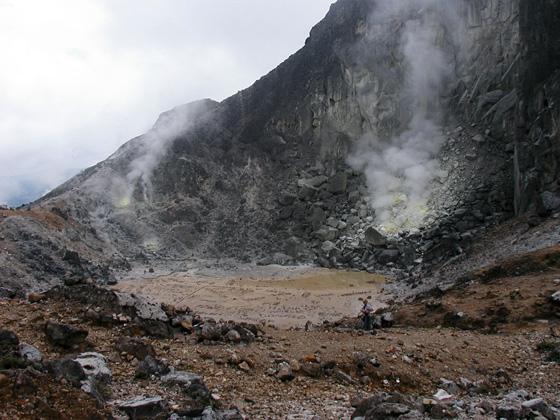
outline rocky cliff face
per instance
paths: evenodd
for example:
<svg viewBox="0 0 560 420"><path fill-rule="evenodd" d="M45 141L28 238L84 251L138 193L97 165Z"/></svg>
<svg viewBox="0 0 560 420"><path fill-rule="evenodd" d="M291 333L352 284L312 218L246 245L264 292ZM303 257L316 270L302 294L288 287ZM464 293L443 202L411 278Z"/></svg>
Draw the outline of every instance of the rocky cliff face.
<svg viewBox="0 0 560 420"><path fill-rule="evenodd" d="M488 226L536 207L544 217L560 206L558 194L558 132L559 59L558 2L547 0L457 0L451 1L413 0L390 2L339 0L313 29L304 47L255 84L220 103L204 100L163 113L150 132L127 143L110 158L76 176L30 207L51 211L54 207L80 228L67 227L77 237L66 244L54 244L47 230L37 234L40 253L76 247L77 238L86 238L81 251L100 261L177 257L193 255L232 256L242 260L268 262L317 262L325 266L371 269L398 267L406 276L418 270L420 264L458 254ZM18 223L6 220L4 226Z"/></svg>

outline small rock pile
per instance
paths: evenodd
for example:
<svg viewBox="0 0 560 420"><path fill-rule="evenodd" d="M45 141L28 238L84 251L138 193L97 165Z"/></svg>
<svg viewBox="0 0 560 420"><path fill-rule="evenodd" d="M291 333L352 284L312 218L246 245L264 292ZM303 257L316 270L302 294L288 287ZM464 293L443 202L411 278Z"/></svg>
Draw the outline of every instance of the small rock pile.
<svg viewBox="0 0 560 420"><path fill-rule="evenodd" d="M140 395L131 399L113 403L131 419L199 419L234 420L243 418L236 409L220 410L215 405L214 398L200 375L180 370L158 357L153 346L146 340L127 336L126 331L134 336L171 337L176 333L188 334L197 342L208 345L227 342L233 345L247 343L263 338L263 332L253 324L228 322L217 322L212 319L202 319L191 310L180 311L169 306L159 307L134 296L102 289L89 285L57 286L43 295L32 294L29 298L34 302L52 300L77 302L91 306L83 312L84 318L92 324L105 328L117 328L125 333L114 347L128 360L136 364L135 379L142 380L158 378L162 386L176 389L173 403L161 397L147 397ZM106 407L105 390L113 380L113 373L109 370L107 357L95 351L86 351L95 346L88 337L88 331L76 325L49 320L36 322L36 327L43 330L46 341L59 350L60 357L46 359L36 347L26 343L20 343L19 337L11 330L0 330L0 399L9 399L16 393L29 394L28 400L32 401L41 387L38 382L59 381L73 389L83 391L89 404L99 407ZM61 417L61 413L43 401L42 405L35 403L35 412ZM105 411L97 408L88 415L76 414L74 418L113 418ZM246 365L249 371L251 360L239 360L240 370Z"/></svg>
<svg viewBox="0 0 560 420"><path fill-rule="evenodd" d="M15 393L26 394L30 397L38 395L39 386L37 382L45 382L45 376L50 376L64 385L69 385L84 392L90 396L89 403L96 402L97 407L104 407L106 403L103 393L104 388L110 384L114 377L108 366L106 357L96 352L87 352L62 357L57 359L45 360L39 350L26 343L20 343L17 335L9 330L0 330L0 400L10 399ZM136 378L158 377L164 387L177 387L183 396L182 405L171 407L168 401L161 397L148 397L140 396L118 403L118 408L127 414L130 420L151 419L194 419L241 420L242 417L237 410L220 410L213 408L214 400L202 377L193 373L181 371L150 355L155 353L152 346L140 340L125 340L119 342L119 348L139 357L145 356L136 371ZM47 337L55 340L63 347L76 348L83 344L87 335L77 329L70 329L62 324L48 326ZM39 399L35 406L38 413L48 414L50 418L60 418L61 413ZM89 418L113 418L102 410L94 410Z"/></svg>
<svg viewBox="0 0 560 420"><path fill-rule="evenodd" d="M191 334L201 342L209 343L216 342L248 343L253 341L265 333L254 324L217 321L211 318L203 318L188 308L181 310L170 305L158 306L141 297L125 293L113 291L92 285L80 284L73 286L56 286L44 294L44 298L57 299L68 299L89 306L86 315L90 321L99 326L110 327L119 325L124 326L132 335L146 335L163 338L167 338L179 333ZM43 295L37 295L37 300Z"/></svg>
<svg viewBox="0 0 560 420"><path fill-rule="evenodd" d="M560 412L558 408L549 406L542 398L532 398L530 394L523 390L512 392L500 398L481 398L469 401L454 397L441 388L432 398L417 398L399 394L380 393L362 400L356 403L356 408L351 418L357 420L371 420L390 419L411 420L452 418L469 419L505 419L509 420L528 419L556 420L560 418Z"/></svg>

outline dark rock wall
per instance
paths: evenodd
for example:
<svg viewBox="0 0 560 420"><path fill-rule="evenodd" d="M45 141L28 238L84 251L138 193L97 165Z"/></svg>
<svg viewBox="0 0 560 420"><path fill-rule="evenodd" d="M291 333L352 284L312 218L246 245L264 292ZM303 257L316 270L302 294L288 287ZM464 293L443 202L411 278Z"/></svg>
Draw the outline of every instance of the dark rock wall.
<svg viewBox="0 0 560 420"><path fill-rule="evenodd" d="M560 113L558 106L560 99L560 24L560 2L553 0L528 0L520 2L520 24L523 56L522 87L523 108L518 119L518 133L516 147L515 174L516 190L516 212L521 213L535 206L540 214L546 215L556 208L559 190L560 166L560 144L558 136L558 128L560 121Z"/></svg>
<svg viewBox="0 0 560 420"><path fill-rule="evenodd" d="M560 69L560 24L560 2L553 0L521 0L520 5L520 27L523 44L524 61L523 78L523 94L526 99L534 95L534 89Z"/></svg>

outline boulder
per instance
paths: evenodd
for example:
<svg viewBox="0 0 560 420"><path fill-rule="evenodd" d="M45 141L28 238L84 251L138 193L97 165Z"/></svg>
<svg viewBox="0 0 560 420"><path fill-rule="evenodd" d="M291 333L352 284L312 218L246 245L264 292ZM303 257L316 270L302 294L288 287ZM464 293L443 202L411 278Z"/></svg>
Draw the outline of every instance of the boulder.
<svg viewBox="0 0 560 420"><path fill-rule="evenodd" d="M0 330L0 369L21 368L25 367L25 362L18 351L19 339L17 335L13 332L9 330Z"/></svg>
<svg viewBox="0 0 560 420"><path fill-rule="evenodd" d="M28 301L31 303L36 303L44 299L45 298L45 294L29 293L28 296Z"/></svg>
<svg viewBox="0 0 560 420"><path fill-rule="evenodd" d="M326 219L326 215L324 210L320 207L316 206L314 209L310 219L310 224L313 230L317 230L322 226Z"/></svg>
<svg viewBox="0 0 560 420"><path fill-rule="evenodd" d="M148 398L140 396L128 401L122 403L118 405L118 408L125 412L128 416L130 420L145 420L143 419L163 420L167 419L170 413L168 402L161 397L154 397Z"/></svg>
<svg viewBox="0 0 560 420"><path fill-rule="evenodd" d="M39 363L43 361L43 357L40 351L35 347L24 342L20 344L19 354L22 359L32 363Z"/></svg>
<svg viewBox="0 0 560 420"><path fill-rule="evenodd" d="M0 352L3 352L3 349L11 349L17 347L19 344L19 338L16 333L10 330L0 330Z"/></svg>
<svg viewBox="0 0 560 420"><path fill-rule="evenodd" d="M199 416L195 417L200 420L242 420L245 418L241 414L237 409L223 410L215 410L210 407L206 407L200 414L200 418ZM188 418L192 418L189 415Z"/></svg>
<svg viewBox="0 0 560 420"><path fill-rule="evenodd" d="M88 352L78 355L74 360L81 366L87 377L94 379L98 383L106 384L110 383L112 379L112 375L108 367L106 358L102 354L95 352Z"/></svg>
<svg viewBox="0 0 560 420"><path fill-rule="evenodd" d="M242 341L248 342L252 342L255 340L256 336L256 331L254 332L242 325L238 324L234 326L234 330L238 332Z"/></svg>
<svg viewBox="0 0 560 420"><path fill-rule="evenodd" d="M70 325L48 321L45 327L45 332L47 339L52 343L67 348L83 344L88 335L87 331L81 328Z"/></svg>
<svg viewBox="0 0 560 420"><path fill-rule="evenodd" d="M142 320L150 321L156 321L164 323L168 323L169 319L168 317L161 307L152 303L143 297L137 296L132 296L131 294L120 292L114 292L118 299L118 302L121 306L133 308L136 316Z"/></svg>
<svg viewBox="0 0 560 420"><path fill-rule="evenodd" d="M506 403L502 403L496 407L496 419L516 420L522 418L521 415L522 410L520 405Z"/></svg>
<svg viewBox="0 0 560 420"><path fill-rule="evenodd" d="M289 219L292 215L294 211L294 208L291 206L284 206L280 211L279 215L279 219L281 220L285 220Z"/></svg>
<svg viewBox="0 0 560 420"><path fill-rule="evenodd" d="M289 255L283 253L277 252L272 255L272 263L275 264L285 266L293 264L293 258Z"/></svg>
<svg viewBox="0 0 560 420"><path fill-rule="evenodd" d="M12 299L16 296L16 292L14 290L1 286L0 287L0 300L8 299Z"/></svg>
<svg viewBox="0 0 560 420"><path fill-rule="evenodd" d="M296 377L295 376L289 363L284 362L280 363L277 370L276 377L282 381L287 381L292 380Z"/></svg>
<svg viewBox="0 0 560 420"><path fill-rule="evenodd" d="M314 197L317 191L317 189L310 186L304 185L299 188L297 195L297 198L302 201L309 200Z"/></svg>
<svg viewBox="0 0 560 420"><path fill-rule="evenodd" d="M537 200L537 211L539 215L543 216L547 216L554 211L560 209L560 198L553 193L548 191L544 191L546 192L541 193Z"/></svg>
<svg viewBox="0 0 560 420"><path fill-rule="evenodd" d="M184 393L194 400L198 402L203 406L208 406L212 405L213 399L210 391L206 386L201 376L189 372L185 372L171 369L171 372L161 378L162 383L172 385L177 385L181 387Z"/></svg>
<svg viewBox="0 0 560 420"><path fill-rule="evenodd" d="M234 343L240 343L242 339L240 333L237 331L232 329L225 335L225 339Z"/></svg>
<svg viewBox="0 0 560 420"><path fill-rule="evenodd" d="M350 191L348 195L348 202L351 204L356 204L360 199L360 195L359 191Z"/></svg>
<svg viewBox="0 0 560 420"><path fill-rule="evenodd" d="M400 252L398 250L394 249L390 249L382 251L378 258L379 265L380 264L385 265L389 263L396 262L400 256Z"/></svg>
<svg viewBox="0 0 560 420"><path fill-rule="evenodd" d="M306 362L307 363L302 363L300 367L301 371L310 377L315 378L319 377L323 372L323 371L320 364L318 363Z"/></svg>
<svg viewBox="0 0 560 420"><path fill-rule="evenodd" d="M442 387L447 393L452 394L456 394L455 395L459 393L459 389L458 385L454 382L446 379L444 378L440 378L441 384L442 382Z"/></svg>
<svg viewBox="0 0 560 420"><path fill-rule="evenodd" d="M330 227L324 227L324 226L319 229L314 232L313 232L312 236L316 238L321 241L331 241L335 239L339 236L339 232L338 229Z"/></svg>
<svg viewBox="0 0 560 420"><path fill-rule="evenodd" d="M44 363L46 371L58 378L66 379L69 382L76 387L80 387L82 382L88 378L80 363L70 358L65 358L61 359L50 360Z"/></svg>
<svg viewBox="0 0 560 420"><path fill-rule="evenodd" d="M435 399L439 401L444 400L451 398L451 396L447 391L443 389L440 389L433 395L434 399Z"/></svg>
<svg viewBox="0 0 560 420"><path fill-rule="evenodd" d="M334 378L335 378L340 382L346 384L353 385L357 385L357 382L349 375L337 369L334 373Z"/></svg>
<svg viewBox="0 0 560 420"><path fill-rule="evenodd" d="M297 195L289 192L281 192L278 197L278 201L280 205L285 206L291 206L296 201L297 197Z"/></svg>
<svg viewBox="0 0 560 420"><path fill-rule="evenodd" d="M79 254L77 252L69 250L65 250L64 254L62 258L63 260L68 262L70 264L76 266L80 266L81 263Z"/></svg>
<svg viewBox="0 0 560 420"><path fill-rule="evenodd" d="M393 313L389 312L385 312L380 315L381 323L381 327L384 328L390 328L393 324L394 320L394 316Z"/></svg>
<svg viewBox="0 0 560 420"><path fill-rule="evenodd" d="M325 240L321 245L321 250L325 253L327 254L334 249L336 249L336 245L332 242L328 240Z"/></svg>
<svg viewBox="0 0 560 420"><path fill-rule="evenodd" d="M410 408L403 404L396 403L382 402L376 406L366 413L365 420L376 420L381 419L396 418L404 415L410 412Z"/></svg>
<svg viewBox="0 0 560 420"><path fill-rule="evenodd" d="M72 287L56 286L50 289L46 294L47 298L60 299L69 299L80 303L83 305L94 305L101 308L101 313L108 313L115 314L122 313L132 320L128 325L130 334L146 334L158 337L169 337L173 332L169 323L169 319L161 307L150 302L145 298L122 292L117 292L91 285L80 285Z"/></svg>
<svg viewBox="0 0 560 420"><path fill-rule="evenodd" d="M193 329L192 319L184 318L179 321L179 324L182 329L188 332L191 332Z"/></svg>
<svg viewBox="0 0 560 420"><path fill-rule="evenodd" d="M366 242L372 245L377 246L382 246L386 244L386 237L378 231L378 230L371 226L369 226L365 231L364 233ZM348 222L351 224L353 223Z"/></svg>
<svg viewBox="0 0 560 420"><path fill-rule="evenodd" d="M350 419L379 420L390 419L395 418L412 420L413 419L422 419L424 418L413 398L410 398L397 393L392 395L383 392L361 400L354 404L356 408L352 414Z"/></svg>
<svg viewBox="0 0 560 420"><path fill-rule="evenodd" d="M134 338L122 337L115 347L120 352L124 352L131 355L135 357L139 360L144 360L148 356L155 357L156 353L152 345L148 342L138 338Z"/></svg>
<svg viewBox="0 0 560 420"><path fill-rule="evenodd" d="M332 177L329 183L328 190L330 192L334 194L341 194L346 192L347 182L347 176L345 173L341 173Z"/></svg>
<svg viewBox="0 0 560 420"><path fill-rule="evenodd" d="M141 376L146 374L149 375L164 375L170 373L170 368L160 359L155 358L150 356L146 356L146 358L141 362L136 371L136 374Z"/></svg>
<svg viewBox="0 0 560 420"><path fill-rule="evenodd" d="M220 340L222 336L220 327L214 323L206 322L202 327L202 328L199 332L199 336L200 340L216 341Z"/></svg>
<svg viewBox="0 0 560 420"><path fill-rule="evenodd" d="M319 187L327 181L329 179L325 176L321 175L310 178L303 178L298 180L298 186L303 187L305 186L310 187L315 189Z"/></svg>
<svg viewBox="0 0 560 420"><path fill-rule="evenodd" d="M36 380L37 376L37 372L31 368L27 368L22 370L18 370L15 374L14 390L14 394L21 396L21 394L35 394L40 388Z"/></svg>
<svg viewBox="0 0 560 420"><path fill-rule="evenodd" d="M527 401L523 402L521 406L523 418L533 418L535 415L535 413L539 413L548 420L556 420L557 418L556 414L546 402L541 398L537 398Z"/></svg>

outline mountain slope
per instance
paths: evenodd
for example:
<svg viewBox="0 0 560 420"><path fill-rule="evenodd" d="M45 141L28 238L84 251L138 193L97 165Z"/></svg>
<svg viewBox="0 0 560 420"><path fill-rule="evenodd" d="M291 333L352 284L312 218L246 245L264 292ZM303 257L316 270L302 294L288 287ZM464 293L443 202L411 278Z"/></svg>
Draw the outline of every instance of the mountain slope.
<svg viewBox="0 0 560 420"><path fill-rule="evenodd" d="M19 261L45 261L45 254L57 260L61 270L51 276L87 276L106 281L111 267L154 259L231 256L243 261L267 263L312 262L331 267L392 271L401 278L420 276L428 266L436 267L466 249L489 228L517 214L536 209L543 218L559 209L558 186L557 98L559 93L557 44L560 38L553 20L542 17L558 15L558 4L550 1L448 1L410 0L390 4L375 1L339 0L313 29L304 47L251 87L219 103L205 99L162 114L150 132L128 142L107 160L81 173L29 207L38 211L59 213L63 228L56 234L45 224L25 225L31 219L9 217L2 224L11 251ZM63 258L67 250L84 257L77 270ZM33 277L36 268L21 275Z"/></svg>

